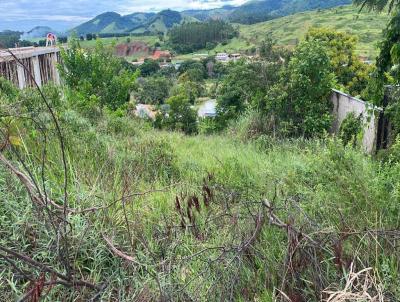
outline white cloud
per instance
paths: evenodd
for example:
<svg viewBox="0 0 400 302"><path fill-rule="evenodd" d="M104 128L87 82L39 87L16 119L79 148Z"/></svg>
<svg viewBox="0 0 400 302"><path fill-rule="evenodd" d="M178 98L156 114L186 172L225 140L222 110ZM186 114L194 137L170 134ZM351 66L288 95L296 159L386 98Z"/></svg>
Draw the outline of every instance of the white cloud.
<svg viewBox="0 0 400 302"><path fill-rule="evenodd" d="M248 0L148 0L0 0L0 10L1 14L0 21L0 30L5 28L20 29L28 29L32 26L43 24L65 29L71 27L88 20L101 13L109 11L114 11L124 15L136 12L158 11L169 8L177 10L192 9L207 9L219 7L226 5L240 5Z"/></svg>

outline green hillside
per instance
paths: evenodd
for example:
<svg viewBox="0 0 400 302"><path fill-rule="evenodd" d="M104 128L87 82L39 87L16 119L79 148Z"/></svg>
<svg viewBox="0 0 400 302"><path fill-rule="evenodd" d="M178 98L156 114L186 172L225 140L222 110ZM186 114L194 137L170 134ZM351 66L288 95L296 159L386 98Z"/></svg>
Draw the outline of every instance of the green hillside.
<svg viewBox="0 0 400 302"><path fill-rule="evenodd" d="M134 42L138 41L143 42L151 46L155 44L156 42L160 42L158 36L153 35L151 36L138 36L120 37L100 38L101 41L104 46L108 47L113 45L117 45L123 43L127 43L129 39L130 42ZM97 42L98 41L94 39L92 40L87 40L81 41L79 42L82 48L94 48Z"/></svg>
<svg viewBox="0 0 400 302"><path fill-rule="evenodd" d="M377 55L376 43L381 39L382 32L389 18L387 14L375 14L364 11L360 13L356 7L352 6L342 6L324 10L304 12L272 20L251 25L245 25L237 24L240 34L239 38L234 38L226 45L219 44L215 49L209 52L203 49L197 52L213 54L219 52L241 52L256 46L268 35L271 35L274 40L280 45L285 46L293 46L299 41L304 38L305 33L312 27L328 27L353 34L359 37L359 42L357 46L357 51L360 55L364 55L373 58ZM157 14L150 19L146 26L137 28L132 31L135 33L142 33L146 31L156 32L161 31L165 31L173 22L175 18L166 18ZM143 37L137 37L137 40L151 40L153 43L154 37ZM181 20L176 19L175 22L183 22L188 21L189 16L183 16ZM177 57L180 59L187 58L188 55ZM167 24L166 20L169 20L171 24ZM96 41L94 41L88 44L92 44Z"/></svg>
<svg viewBox="0 0 400 302"><path fill-rule="evenodd" d="M261 23L250 25L240 25L240 29L241 39L251 44L256 44L269 34L281 45L294 45L303 37L310 27L328 27L353 34L359 37L359 41L357 50L360 54L370 56L375 56L377 52L375 45L380 40L382 32L389 18L387 14L380 14L365 12L359 13L359 9L353 6L343 6L319 11L305 12Z"/></svg>
<svg viewBox="0 0 400 302"><path fill-rule="evenodd" d="M133 33L145 33L147 32L152 34L161 32L165 33L166 32L175 25L185 22L198 21L192 17L182 15L182 14L176 11L169 10L165 10L158 13L143 24L142 24L128 30Z"/></svg>
<svg viewBox="0 0 400 302"><path fill-rule="evenodd" d="M229 19L231 22L235 22L243 24L252 24L276 18L282 16L287 16L299 12L336 7L341 5L350 4L352 0L274 0L254 0L246 3L239 7L230 14Z"/></svg>
<svg viewBox="0 0 400 302"><path fill-rule="evenodd" d="M335 7L342 5L350 4L352 0L252 0L254 1L249 1L238 7L230 6L225 6L221 8L206 10L188 10L183 12L184 15L192 16L202 21L209 19L222 19L243 24L251 24L293 14L299 12Z"/></svg>
<svg viewBox="0 0 400 302"><path fill-rule="evenodd" d="M350 3L352 0L254 0L237 7L231 6L224 6L220 8L205 10L188 10L180 12L171 10L166 10L156 13L134 13L129 15L123 16L114 12L103 13L71 30L79 34L96 33L141 33L139 34L147 33L152 34L166 31L176 24L193 21L205 21L211 19L222 19L231 22L243 24L252 24L293 14L297 12L328 8Z"/></svg>
<svg viewBox="0 0 400 302"><path fill-rule="evenodd" d="M162 32L166 32L175 25L184 22L199 21L192 17L184 15L179 12L170 10L165 10L156 14L152 13L136 13L124 16L113 12L104 13L87 22L84 23L71 30L80 35L83 35L89 33L103 34L126 33L130 33L141 34L145 33L152 34L156 34Z"/></svg>

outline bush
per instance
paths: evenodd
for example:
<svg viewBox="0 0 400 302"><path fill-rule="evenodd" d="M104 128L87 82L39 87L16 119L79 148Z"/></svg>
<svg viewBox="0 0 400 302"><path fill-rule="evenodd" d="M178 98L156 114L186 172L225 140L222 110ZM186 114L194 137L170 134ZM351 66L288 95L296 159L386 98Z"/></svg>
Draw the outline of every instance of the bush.
<svg viewBox="0 0 400 302"><path fill-rule="evenodd" d="M72 40L69 47L61 50L62 60L62 64L60 71L62 77L65 83L74 93L70 94L71 98L70 101L79 107L83 108L88 106L92 107L91 103L97 105L101 108L108 107L114 110L121 106L129 101L131 91L135 86L135 82L137 74L125 69L121 61L108 52L101 42L97 41L96 48L91 51L87 51L82 49L77 41Z"/></svg>
<svg viewBox="0 0 400 302"><path fill-rule="evenodd" d="M185 23L179 26L173 27L169 32L169 42L174 50L181 53L187 53L206 48L210 50L214 48L219 42L223 41L227 43L228 40L238 35L237 31L230 24L220 20L210 20L206 22L195 22Z"/></svg>
<svg viewBox="0 0 400 302"><path fill-rule="evenodd" d="M357 117L352 111L350 114L348 114L341 124L339 132L339 136L344 144L345 146L350 144L354 147L356 147L361 139L361 137L363 130L363 124L362 119L363 117L361 115Z"/></svg>
<svg viewBox="0 0 400 302"><path fill-rule="evenodd" d="M166 102L169 107L166 113L158 116L156 120L156 125L167 128L171 130L175 130L182 131L187 134L193 134L197 132L197 115L196 111L192 109L189 99L185 95L182 94L170 97Z"/></svg>
<svg viewBox="0 0 400 302"><path fill-rule="evenodd" d="M144 63L143 64L139 66L140 73L142 77L150 76L158 72L160 69L159 63L157 61L150 59L145 59Z"/></svg>
<svg viewBox="0 0 400 302"><path fill-rule="evenodd" d="M163 104L168 97L169 97L170 91L172 85L171 81L166 78L162 76L153 76L144 79L139 86L138 97L141 103L152 104Z"/></svg>
<svg viewBox="0 0 400 302"><path fill-rule="evenodd" d="M335 86L335 77L331 70L330 60L323 46L316 41L304 41L296 47L294 54L285 73L281 78L281 82L268 92L266 99L266 108L269 113L273 115L276 120L276 127L283 136L292 136L309 138L315 136L320 136L327 132L331 126L332 122L331 109L332 105L330 101L331 88Z"/></svg>

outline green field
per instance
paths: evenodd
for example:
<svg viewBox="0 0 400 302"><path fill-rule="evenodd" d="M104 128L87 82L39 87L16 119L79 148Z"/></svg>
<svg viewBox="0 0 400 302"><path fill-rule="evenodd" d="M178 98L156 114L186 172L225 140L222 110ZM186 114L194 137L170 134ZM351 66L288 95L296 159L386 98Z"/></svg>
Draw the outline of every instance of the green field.
<svg viewBox="0 0 400 302"><path fill-rule="evenodd" d="M115 44L126 43L129 38L131 42L138 41L140 41L146 43L150 46L153 46L156 42L160 42L158 36L131 36L129 37L118 37L104 38L100 38L100 39L105 46ZM96 40L89 40L91 41L84 40L86 41L81 41L80 43L83 48L90 48L95 46L96 42Z"/></svg>
<svg viewBox="0 0 400 302"><path fill-rule="evenodd" d="M378 14L374 12L359 12L359 9L350 5L325 10L304 12L264 22L251 25L244 25L236 24L239 31L239 37L233 39L226 45L219 44L213 51L200 50L194 54L199 54L207 53L210 55L220 52L225 52L229 53L238 52L243 52L260 44L263 39L269 35L281 46L293 46L303 39L307 31L313 27L325 27L352 34L357 36L359 40L356 50L360 55L366 56L373 58L378 54L377 44L381 39L382 35L382 31L386 26L389 19L389 15L385 13ZM180 59L187 59L193 57L193 54L177 56Z"/></svg>
<svg viewBox="0 0 400 302"><path fill-rule="evenodd" d="M333 28L339 31L347 32L355 35L359 37L359 41L357 49L358 53L367 56L372 57L377 54L376 43L381 39L382 31L385 27L389 19L388 15L384 13L380 14L373 12L365 12L359 13L359 9L353 6L343 6L321 11L317 11L305 12L265 22L252 25L240 25L240 38L252 44L262 40L265 36L270 35L281 45L295 45L299 40L303 39L306 32L312 27L326 27Z"/></svg>

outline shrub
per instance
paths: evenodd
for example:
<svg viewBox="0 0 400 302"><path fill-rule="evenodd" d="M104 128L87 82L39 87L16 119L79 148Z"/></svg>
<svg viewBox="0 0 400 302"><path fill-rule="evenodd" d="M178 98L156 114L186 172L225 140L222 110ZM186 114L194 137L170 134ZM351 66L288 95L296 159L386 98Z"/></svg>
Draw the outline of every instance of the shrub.
<svg viewBox="0 0 400 302"><path fill-rule="evenodd" d="M144 63L141 65L139 67L140 72L141 76L145 77L150 76L158 72L160 69L159 63L157 61L150 59L145 59Z"/></svg>
<svg viewBox="0 0 400 302"><path fill-rule="evenodd" d="M155 76L149 77L144 79L139 86L138 95L140 102L148 104L163 104L170 94L170 90L172 85L171 81L166 78L162 76Z"/></svg>
<svg viewBox="0 0 400 302"><path fill-rule="evenodd" d="M80 107L86 107L88 101L102 107L108 107L114 110L129 101L130 93L134 86L137 74L127 70L123 66L120 60L107 51L101 42L97 41L96 48L91 51L87 51L80 48L79 44L76 40L72 40L68 49L61 49L62 61L62 65L60 69L61 74L65 83L73 92L71 101Z"/></svg>
<svg viewBox="0 0 400 302"><path fill-rule="evenodd" d="M193 134L197 132L197 115L196 111L191 108L190 101L185 95L181 94L174 96L170 97L166 102L169 108L166 114L157 117L156 123L162 127L165 127L169 129L174 130L182 131L187 134Z"/></svg>
<svg viewBox="0 0 400 302"><path fill-rule="evenodd" d="M345 146L351 144L355 148L360 140L360 135L362 135L363 127L362 117L361 115L357 117L352 111L351 113L346 116L341 125L339 131L339 136L344 144Z"/></svg>
<svg viewBox="0 0 400 302"><path fill-rule="evenodd" d="M330 60L323 46L315 41L303 41L296 49L287 69L282 77L281 82L268 92L266 99L266 109L277 119L277 126L282 135L287 136L302 136L307 138L315 136L320 136L330 129L332 121L330 95L331 89L335 84L335 78L331 70Z"/></svg>

